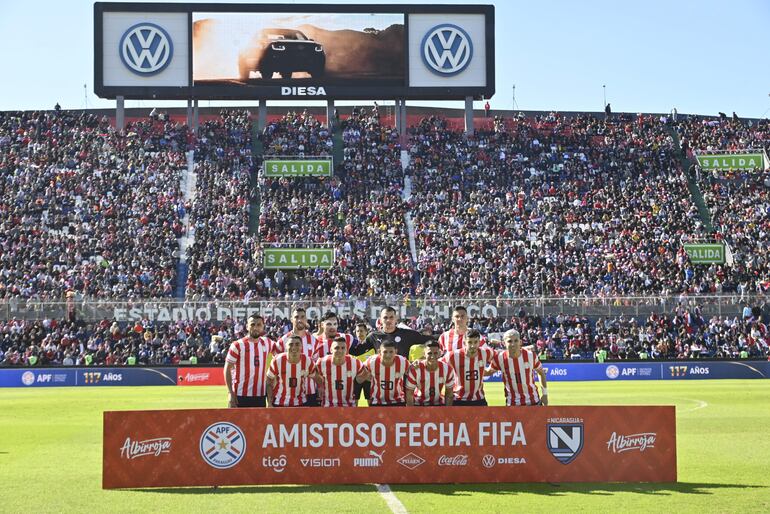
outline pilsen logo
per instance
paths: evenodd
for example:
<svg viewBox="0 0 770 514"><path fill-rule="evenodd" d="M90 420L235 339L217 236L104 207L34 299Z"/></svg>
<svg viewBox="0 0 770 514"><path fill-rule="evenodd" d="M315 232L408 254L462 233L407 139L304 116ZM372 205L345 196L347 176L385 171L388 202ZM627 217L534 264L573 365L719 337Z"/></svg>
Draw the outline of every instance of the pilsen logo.
<svg viewBox="0 0 770 514"><path fill-rule="evenodd" d="M413 453L409 453L398 460L397 462L408 469L413 470L423 464L425 461L424 459L418 456Z"/></svg>
<svg viewBox="0 0 770 514"><path fill-rule="evenodd" d="M134 459L140 457L152 455L157 457L163 453L170 453L172 438L165 437L138 441L133 441L128 437L121 448L121 458Z"/></svg>
<svg viewBox="0 0 770 514"><path fill-rule="evenodd" d="M608 451L615 453L621 453L626 451L635 450L642 452L649 448L654 448L657 435L656 433L642 433L627 435L619 435L614 431L607 443Z"/></svg>

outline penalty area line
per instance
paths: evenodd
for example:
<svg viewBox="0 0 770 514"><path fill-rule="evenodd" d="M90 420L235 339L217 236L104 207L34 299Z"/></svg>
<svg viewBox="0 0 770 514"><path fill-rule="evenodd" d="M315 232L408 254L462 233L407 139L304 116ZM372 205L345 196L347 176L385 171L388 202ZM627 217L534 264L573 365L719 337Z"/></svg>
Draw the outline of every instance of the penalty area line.
<svg viewBox="0 0 770 514"><path fill-rule="evenodd" d="M386 503L389 509L395 514L409 514L405 507L395 495L387 484L375 484L378 492L382 497Z"/></svg>

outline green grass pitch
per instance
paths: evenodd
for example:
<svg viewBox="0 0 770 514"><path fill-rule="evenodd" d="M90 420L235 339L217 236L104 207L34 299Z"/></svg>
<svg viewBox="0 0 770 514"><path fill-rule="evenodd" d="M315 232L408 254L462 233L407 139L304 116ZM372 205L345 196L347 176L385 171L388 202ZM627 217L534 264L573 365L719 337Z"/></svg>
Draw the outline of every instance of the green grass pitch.
<svg viewBox="0 0 770 514"><path fill-rule="evenodd" d="M672 404L677 406L679 484L493 484L392 486L392 491L409 512L551 512L770 512L770 381L711 380L697 381L551 383L549 388L553 405ZM345 512L391 512L374 486L276 486L114 491L101 490L101 451L102 411L107 410L213 408L225 406L224 387L105 387L97 388L0 389L0 513L74 512L81 513L104 512ZM492 403L502 403L501 384L489 384L486 392Z"/></svg>

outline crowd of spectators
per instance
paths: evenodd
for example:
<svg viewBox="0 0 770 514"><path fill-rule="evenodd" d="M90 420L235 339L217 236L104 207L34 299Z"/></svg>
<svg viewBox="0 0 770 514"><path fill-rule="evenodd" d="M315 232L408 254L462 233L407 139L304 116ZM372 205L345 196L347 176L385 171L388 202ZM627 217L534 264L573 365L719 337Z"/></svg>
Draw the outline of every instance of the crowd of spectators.
<svg viewBox="0 0 770 514"><path fill-rule="evenodd" d="M256 196L252 183L252 174L256 173L256 163L252 151L252 124L248 111L222 111L218 119L205 122L201 127L195 153L196 192L190 223L194 236L194 243L188 250L187 256L189 268L186 290L186 297L193 300L215 298L230 299L247 297L255 292L261 280L259 263L255 260L259 242L250 231L251 205Z"/></svg>
<svg viewBox="0 0 770 514"><path fill-rule="evenodd" d="M665 294L709 291L713 285L696 277L682 249L682 242L701 232L700 219L686 186L686 178L675 156L673 140L662 121L641 115L630 121L607 121L588 116L564 118L555 113L545 116L495 121L495 130L468 136L447 129L445 119L430 117L411 129L411 173L415 181L411 204L418 246L419 296L594 296Z"/></svg>
<svg viewBox="0 0 770 514"><path fill-rule="evenodd" d="M484 333L489 345L500 348L502 333L509 329L519 330L525 345L532 345L543 360L616 360L730 358L770 358L770 332L759 310L746 309L742 315L704 317L696 307L688 309L679 308L670 314L654 313L643 319L624 315L597 318L566 314L540 316L522 311L511 317L471 318L469 325ZM47 319L39 321L12 320L0 323L0 366L80 365L176 365L181 364L222 365L231 342L246 335L245 322L228 318L223 321L201 321L155 322L144 320L130 323L104 319L94 323ZM402 320L405 326L436 336L450 328L449 322L423 317ZM290 319L269 317L265 320L267 335L276 339L291 329ZM353 333L355 324L366 321L354 316L341 316L339 331ZM317 322L311 320L310 331L317 332Z"/></svg>
<svg viewBox="0 0 770 514"><path fill-rule="evenodd" d="M331 247L336 251L335 265L329 269L299 270L290 274L282 272L265 277L259 296L297 299L304 297L329 297L340 298L391 293L407 293L411 290L413 270L405 221L406 205L402 198L404 180L400 157L400 146L397 130L380 123L378 109L356 110L343 123L343 162L336 163L334 177L260 178L261 209L259 223L260 240L266 245ZM289 155L307 145L317 156L332 152L326 127L309 114L291 114L271 124L265 131L263 147Z"/></svg>
<svg viewBox="0 0 770 514"><path fill-rule="evenodd" d="M180 222L186 208L180 193L180 174L185 162L184 153L190 143L186 127L160 117L131 122L123 131L114 131L106 117L57 110L42 112L0 112L0 298L63 300L68 293L88 297L138 298L171 296L175 287L178 240L183 228Z"/></svg>

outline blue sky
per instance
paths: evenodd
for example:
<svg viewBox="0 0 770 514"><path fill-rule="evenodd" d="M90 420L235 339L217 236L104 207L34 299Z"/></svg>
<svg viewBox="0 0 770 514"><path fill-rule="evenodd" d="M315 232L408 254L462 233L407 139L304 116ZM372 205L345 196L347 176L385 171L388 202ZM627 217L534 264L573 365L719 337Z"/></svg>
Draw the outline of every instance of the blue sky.
<svg viewBox="0 0 770 514"><path fill-rule="evenodd" d="M517 108L531 110L601 110L603 105L602 85L606 85L606 96L614 111L667 112L676 107L680 113L715 114L719 111L750 117L767 117L770 112L770 68L767 64L770 0L697 1L649 0L644 2L543 0L528 2L518 1L496 2L441 2L446 3L493 3L496 10L496 95L490 102L493 108L511 109L513 100L512 89L515 84ZM88 107L114 107L114 101L99 99L93 93L93 1L1 0L0 5L0 36L3 79L0 83L0 110L50 108L58 101L65 108L79 108ZM173 102L150 102L126 101L127 106L181 105ZM436 104L460 108L461 102L443 102ZM430 103L413 101L409 105L425 105ZM338 3L385 3L360 1Z"/></svg>

